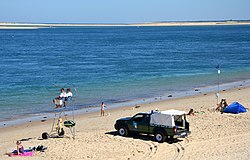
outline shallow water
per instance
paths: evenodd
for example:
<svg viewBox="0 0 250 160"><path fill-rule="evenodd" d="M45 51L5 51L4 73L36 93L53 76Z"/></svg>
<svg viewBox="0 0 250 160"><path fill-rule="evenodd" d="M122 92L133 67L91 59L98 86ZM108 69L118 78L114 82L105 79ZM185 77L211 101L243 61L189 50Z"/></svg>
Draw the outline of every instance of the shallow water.
<svg viewBox="0 0 250 160"><path fill-rule="evenodd" d="M199 26L177 27L73 27L49 28L33 30L0 30L0 54L1 58L0 87L1 92L0 101L0 121L13 119L30 114L39 114L51 112L53 107L52 99L58 95L60 88L71 88L78 99L75 105L76 109L99 105L103 101L110 106L119 106L134 99L138 103L154 97L166 97L171 94L176 96L182 93L192 91L197 88L218 84L218 76L216 66L220 65L221 72L219 82L223 83L250 79L250 26L246 25L240 26Z"/></svg>

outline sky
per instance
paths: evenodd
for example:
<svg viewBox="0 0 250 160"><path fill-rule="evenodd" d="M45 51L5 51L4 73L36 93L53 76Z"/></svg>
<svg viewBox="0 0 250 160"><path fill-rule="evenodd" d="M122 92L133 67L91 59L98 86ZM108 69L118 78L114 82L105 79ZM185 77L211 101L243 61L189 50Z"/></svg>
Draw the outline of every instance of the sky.
<svg viewBox="0 0 250 160"><path fill-rule="evenodd" d="M250 0L0 0L0 22L20 22L43 23L143 23L148 22L171 21L199 21L222 20L250 20Z"/></svg>

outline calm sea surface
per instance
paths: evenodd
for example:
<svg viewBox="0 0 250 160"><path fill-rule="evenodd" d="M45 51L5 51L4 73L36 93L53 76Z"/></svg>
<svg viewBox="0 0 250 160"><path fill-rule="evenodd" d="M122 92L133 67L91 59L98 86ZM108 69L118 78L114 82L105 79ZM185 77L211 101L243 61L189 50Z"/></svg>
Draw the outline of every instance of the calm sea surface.
<svg viewBox="0 0 250 160"><path fill-rule="evenodd" d="M109 105L123 103L129 100L143 99L172 94L181 93L201 87L213 85L217 85L217 71L215 67L219 64L221 68L220 83L223 83L247 79L250 79L250 26L213 26L167 27L87 27L49 28L33 30L0 30L0 111L0 121L3 121L31 114L37 114L49 112L53 109L52 99L58 95L60 88L71 88L75 96L77 94L76 109L98 105L103 101Z"/></svg>

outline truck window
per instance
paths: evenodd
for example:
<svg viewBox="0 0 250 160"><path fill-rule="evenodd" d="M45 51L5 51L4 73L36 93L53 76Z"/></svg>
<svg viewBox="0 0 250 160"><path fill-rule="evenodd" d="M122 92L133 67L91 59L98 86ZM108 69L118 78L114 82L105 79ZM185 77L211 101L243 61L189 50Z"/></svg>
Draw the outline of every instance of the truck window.
<svg viewBox="0 0 250 160"><path fill-rule="evenodd" d="M179 126L183 126L183 120L182 116L174 116L175 125Z"/></svg>
<svg viewBox="0 0 250 160"><path fill-rule="evenodd" d="M143 115L139 114L133 117L133 121L138 122L142 122L143 119Z"/></svg>
<svg viewBox="0 0 250 160"><path fill-rule="evenodd" d="M144 122L149 123L150 121L150 116L148 115L144 115L143 120Z"/></svg>

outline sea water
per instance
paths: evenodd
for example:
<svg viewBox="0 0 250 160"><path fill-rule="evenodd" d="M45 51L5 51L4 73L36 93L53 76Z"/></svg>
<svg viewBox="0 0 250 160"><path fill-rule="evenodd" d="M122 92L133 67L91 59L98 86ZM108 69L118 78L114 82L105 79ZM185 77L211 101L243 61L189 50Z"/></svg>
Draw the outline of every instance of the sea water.
<svg viewBox="0 0 250 160"><path fill-rule="evenodd" d="M97 106L103 101L108 106L119 106L146 102L148 100L158 100L164 98L174 98L178 96L184 96L198 89L208 86L215 86L219 84L250 79L250 25L235 25L233 26L191 26L169 27L55 27L30 30L0 30L0 113L1 122L28 116L45 114L54 110L52 99L60 94L60 88L70 88L76 98L75 108L79 109ZM218 75L216 66L219 65L221 73ZM209 91L217 91L215 87Z"/></svg>

